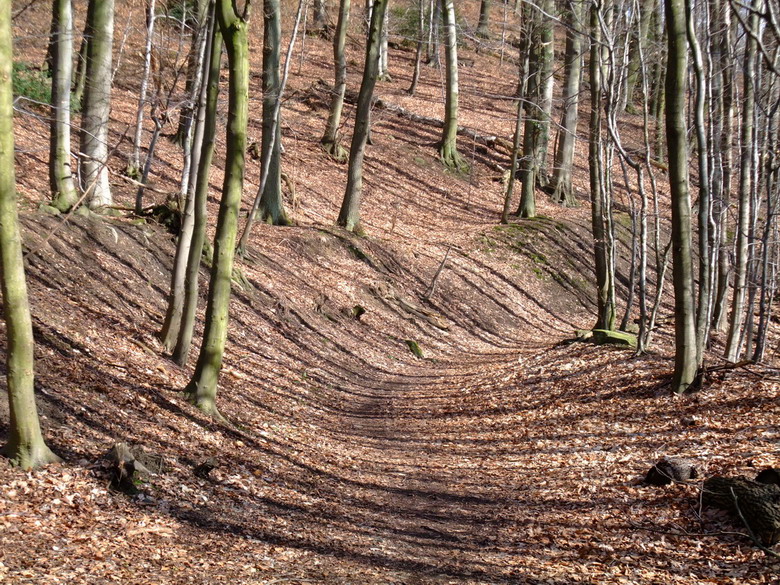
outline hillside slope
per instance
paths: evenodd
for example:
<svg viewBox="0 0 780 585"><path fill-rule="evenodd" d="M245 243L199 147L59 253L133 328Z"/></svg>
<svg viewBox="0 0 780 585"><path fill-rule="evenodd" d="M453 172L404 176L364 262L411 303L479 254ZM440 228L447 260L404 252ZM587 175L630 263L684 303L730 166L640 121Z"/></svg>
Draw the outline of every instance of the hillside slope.
<svg viewBox="0 0 780 585"><path fill-rule="evenodd" d="M652 353L640 358L625 350L561 343L593 321L588 207L562 210L539 198L540 219L497 227L502 188L495 166L503 154L460 143L473 166L469 178L445 174L435 157L437 130L384 110L374 116L374 142L366 158L365 238L356 238L333 227L345 179L345 168L327 159L320 149L329 48L326 42L307 38L307 57L285 104L285 167L297 191L287 199L296 227L258 226L242 271L248 284L234 287L230 333L217 403L231 425L219 425L186 403L180 395L195 361L180 369L164 357L155 335L162 322L173 252L173 238L157 225L136 225L131 218L54 218L34 211L46 192L42 119L17 117L19 181L37 352L37 391L47 441L67 461L30 474L0 464L0 581L12 583L59 584L312 583L384 584L645 583L764 583L780 568L736 533L726 518L708 511L698 516L697 484L645 489L635 482L662 453L696 457L705 473L744 473L777 462L779 386L772 370L721 371L697 395L668 397L672 325L661 327ZM513 94L514 68L492 55L467 52L476 65L463 73L463 124L507 137L511 133L513 103L488 97ZM379 84L381 98L421 114L435 115L441 106L438 71L425 69L419 96L406 97L412 51L396 49L391 58L393 81ZM129 145L119 140L133 119L135 62L128 57L117 72L112 131L118 146L111 175L119 204L130 202L134 191L120 176ZM147 454L156 472L131 495L111 491L103 454L120 440ZM178 150L162 140L150 202L176 190ZM196 476L192 469L211 456L217 464L207 479ZM257 163L250 166L244 206L257 190ZM212 218L216 212L221 160L213 168ZM586 179L581 151L576 184L584 204ZM0 439L7 433L7 404L0 392ZM27 13L44 20L47 8L39 2ZM258 119L250 131L259 138Z"/></svg>

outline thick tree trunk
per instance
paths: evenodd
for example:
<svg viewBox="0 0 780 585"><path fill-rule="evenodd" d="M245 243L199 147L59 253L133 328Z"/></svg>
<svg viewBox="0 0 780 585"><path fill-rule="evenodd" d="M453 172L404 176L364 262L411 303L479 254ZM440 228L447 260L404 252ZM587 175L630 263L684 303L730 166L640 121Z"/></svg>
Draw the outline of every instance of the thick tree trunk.
<svg viewBox="0 0 780 585"><path fill-rule="evenodd" d="M489 18L492 0L481 0L478 24L475 32L477 36L486 39L488 39L490 35L489 30Z"/></svg>
<svg viewBox="0 0 780 585"><path fill-rule="evenodd" d="M262 221L275 225L288 225L289 221L284 208L281 189L281 165L280 161L281 131L278 121L277 104L281 97L281 86L279 73L281 45L281 17L279 0L265 0L263 5L264 25L263 50L263 96L261 154L261 166L267 170L257 215Z"/></svg>
<svg viewBox="0 0 780 585"><path fill-rule="evenodd" d="M552 92L552 60L553 56L552 29L552 22L548 15L554 6L551 0L545 0L540 9L533 8L529 46L527 89L525 93L526 115L524 133L521 179L522 186L520 204L517 215L524 218L535 218L535 192L537 185L546 185L546 163Z"/></svg>
<svg viewBox="0 0 780 585"><path fill-rule="evenodd" d="M193 203L193 224L191 240L187 253L183 306L181 310L181 321L171 359L179 365L184 365L187 361L191 345L196 312L199 296L199 279L201 260L205 237L209 180L214 147L222 47L222 35L219 26L214 22L208 62L208 70L203 77L206 93L205 107L199 108L199 126L201 115L203 119L203 130L197 176L194 182Z"/></svg>
<svg viewBox="0 0 780 585"><path fill-rule="evenodd" d="M362 192L362 167L366 144L369 132L371 103L378 72L379 47L386 9L388 0L374 0L368 38L363 76L358 98L348 169L348 177L346 189L337 222L349 231L361 233L362 229L360 221L360 208Z"/></svg>
<svg viewBox="0 0 780 585"><path fill-rule="evenodd" d="M21 237L18 223L14 157L13 112L11 2L5 2L0 7L0 226L0 280L7 339L6 362L6 378L10 415L7 444L3 446L2 453L18 466L29 469L59 460L45 444L41 430L34 395L33 353L34 344L22 253Z"/></svg>
<svg viewBox="0 0 780 585"><path fill-rule="evenodd" d="M84 98L82 116L81 151L85 158L82 164L82 188L89 191L88 200L90 208L99 209L111 205L113 201L109 183L108 165L108 126L111 104L112 61L114 0L90 0L87 18L88 42Z"/></svg>
<svg viewBox="0 0 780 585"><path fill-rule="evenodd" d="M448 168L461 172L466 170L468 166L466 160L457 152L458 100L459 96L458 75L457 40L457 32L454 0L441 0L445 24L445 37L446 41L445 60L446 75L444 128L443 135L439 149L439 153L444 165Z"/></svg>
<svg viewBox="0 0 780 585"><path fill-rule="evenodd" d="M247 15L250 1L246 2L244 16L238 15L231 0L217 0L217 17L227 50L229 62L229 99L226 141L225 175L214 243L214 252L205 321L204 337L193 377L185 389L185 394L196 406L205 412L221 418L216 406L217 385L227 338L231 284L239 210L243 186L247 136L249 71Z"/></svg>
<svg viewBox="0 0 780 585"><path fill-rule="evenodd" d="M668 61L666 83L666 126L669 155L669 174L672 205L673 279L675 303L675 366L671 389L677 393L684 392L694 381L698 369L691 233L690 200L688 168L688 151L685 106L687 93L686 80L688 65L686 12L684 0L668 0L666 4L666 16L668 36Z"/></svg>
<svg viewBox="0 0 780 585"><path fill-rule="evenodd" d="M50 146L49 174L52 197L52 205L63 212L71 209L78 199L71 163L70 101L71 94L73 52L73 21L71 0L54 0L52 12L53 17L52 24L53 35L50 41L52 82L51 101Z"/></svg>
<svg viewBox="0 0 780 585"><path fill-rule="evenodd" d="M346 78L347 66L345 52L346 37L352 0L341 0L337 25L333 42L333 49L335 69L335 80L325 132L321 140L324 149L336 160L340 162L346 162L348 154L342 146L338 131L340 126L346 88Z"/></svg>
<svg viewBox="0 0 780 585"><path fill-rule="evenodd" d="M571 3L571 7L567 14L567 38L565 58L565 78L562 98L563 102L563 108L556 149L552 183L554 187L552 198L555 202L560 203L568 207L576 207L576 199L574 195L572 184L572 172L577 133L579 97L582 67L582 36L581 32L584 2L576 1Z"/></svg>

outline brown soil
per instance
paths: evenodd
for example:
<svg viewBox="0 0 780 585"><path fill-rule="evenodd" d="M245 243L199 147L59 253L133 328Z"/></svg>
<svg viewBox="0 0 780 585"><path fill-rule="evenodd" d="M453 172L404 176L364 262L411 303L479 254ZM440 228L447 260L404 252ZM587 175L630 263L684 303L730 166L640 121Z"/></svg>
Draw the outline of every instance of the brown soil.
<svg viewBox="0 0 780 585"><path fill-rule="evenodd" d="M31 116L17 116L18 170L37 355L37 392L47 441L67 461L30 474L0 464L0 582L41 584L328 583L371 584L767 583L779 568L723 517L697 506L698 483L646 488L636 482L663 453L690 456L703 467L703 475L747 473L777 462L778 374L764 367L722 372L692 396L669 396L671 323L660 328L651 354L635 358L630 351L561 342L593 323L588 207L563 211L539 196L541 219L497 228L502 188L488 162L507 164L500 154L460 142L474 169L465 179L445 174L435 158L436 131L385 112L378 113L366 163L365 238L356 238L333 227L345 181L345 167L328 160L319 147L327 100L316 80L330 78L328 43L307 37L302 69L291 77L291 97L285 104L284 167L296 186L296 199L288 202L296 227L257 226L249 256L240 266L251 286L234 289L231 326L218 402L231 425L217 424L185 402L181 393L195 363L179 369L163 356L156 334L162 323L173 253L173 238L157 225L133 225L129 218L53 218L33 211L46 197L45 125ZM512 94L514 65L465 47L475 66L463 70L463 125L508 139L513 125L512 104L484 96ZM441 115L439 72L425 67L419 97L405 97L413 51L391 52L392 81L378 85L381 98L423 115ZM161 460L161 468L133 497L110 490L102 454L120 440ZM113 131L117 140L131 122L135 106L130 72L137 64L128 56L118 72ZM179 152L165 140L152 178L160 191L176 190ZM48 6L38 1L27 10L17 46L40 56L41 44L23 39L23 29L45 31ZM124 206L135 194L119 175L131 145L122 142L112 163L117 201ZM219 464L206 480L195 476L192 468L210 456ZM210 212L216 213L222 161L215 164ZM255 162L248 173L245 205L255 194L259 172ZM7 433L7 403L0 393L0 439ZM576 181L584 204L587 178L582 157ZM350 83L357 88L358 45L352 49ZM425 295L448 249L448 259L430 299ZM407 307L412 305L435 314L435 323ZM424 357L415 357L406 341L418 343ZM259 119L250 130L259 139Z"/></svg>

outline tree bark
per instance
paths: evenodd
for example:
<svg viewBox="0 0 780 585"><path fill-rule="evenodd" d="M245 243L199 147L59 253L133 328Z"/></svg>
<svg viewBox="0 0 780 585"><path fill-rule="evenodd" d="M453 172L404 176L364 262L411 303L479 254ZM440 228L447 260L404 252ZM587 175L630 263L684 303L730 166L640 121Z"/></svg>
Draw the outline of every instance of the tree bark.
<svg viewBox="0 0 780 585"><path fill-rule="evenodd" d="M360 208L362 192L362 167L366 144L369 132L371 103L378 72L379 47L386 9L388 0L375 0L370 23L363 76L358 98L353 135L351 143L347 184L337 223L352 232L361 233L362 229L360 221Z"/></svg>
<svg viewBox="0 0 780 585"><path fill-rule="evenodd" d="M0 451L15 464L25 469L29 469L60 460L46 445L41 431L34 394L34 344L22 253L22 246L18 220L14 158L13 111L11 2L0 4L0 226L0 280L7 340L6 361L6 376L10 415L7 444Z"/></svg>
<svg viewBox="0 0 780 585"><path fill-rule="evenodd" d="M203 81L206 91L205 106L199 109L199 117L203 117L203 132L197 176L194 182L193 203L193 224L191 240L187 253L185 276L183 305L181 311L181 319L172 356L173 362L183 366L188 359L193 333L196 312L199 296L199 280L201 260L205 237L207 210L207 201L209 190L209 178L215 143L215 134L222 47L222 35L219 26L214 22L207 70L204 74Z"/></svg>
<svg viewBox="0 0 780 585"><path fill-rule="evenodd" d="M666 13L668 44L668 59L666 83L666 129L669 154L669 175L671 195L673 256L673 282L675 302L675 364L671 390L681 394L693 383L698 370L691 234L690 199L688 169L688 150L685 105L687 93L686 78L688 72L686 7L684 0L667 0Z"/></svg>
<svg viewBox="0 0 780 585"><path fill-rule="evenodd" d="M166 351L173 351L178 338L184 310L187 269L195 225L195 203L198 184L197 180L199 165L195 164L191 166L194 176L190 177L182 214L181 228L178 236L165 319L160 334L160 338ZM214 120L211 116L211 128L207 131L206 126L210 68L213 62L212 50L216 50L216 64L218 68L221 51L221 35L216 33L219 43L216 48L212 49L215 37L215 26L212 9L209 23L207 43L205 50L207 57L202 63L204 70L201 75L201 95L199 96L192 148L193 156L200 158L203 147L204 137L210 131L210 143L213 150ZM199 266L200 254L196 260Z"/></svg>
<svg viewBox="0 0 780 585"><path fill-rule="evenodd" d="M577 205L572 186L572 173L577 134L579 97L582 66L582 36L581 32L584 2L576 0L570 3L570 8L567 14L567 38L565 58L565 78L562 98L563 108L556 149L552 183L554 187L552 200L571 208Z"/></svg>
<svg viewBox="0 0 780 585"><path fill-rule="evenodd" d="M201 410L216 417L222 418L216 406L217 385L227 338L232 273L237 232L238 215L243 187L248 114L249 63L248 52L248 15L251 2L247 0L243 15L238 14L232 0L218 0L216 8L217 18L227 50L229 63L229 100L226 139L227 149L225 163L225 175L214 243L214 252L205 321L204 337L194 374L184 391L188 398Z"/></svg>
<svg viewBox="0 0 780 585"><path fill-rule="evenodd" d="M71 0L54 0L52 11L52 29L53 35L50 41L52 63L51 67L52 77L49 174L52 197L52 205L63 212L70 210L78 199L71 163L71 150L70 111L73 53L73 21Z"/></svg>
<svg viewBox="0 0 780 585"><path fill-rule="evenodd" d="M445 60L446 77L444 130L439 150L440 157L446 167L459 172L465 171L468 166L467 161L457 152L458 100L459 94L458 77L457 32L454 0L441 0L445 24L445 37L446 41Z"/></svg>
<svg viewBox="0 0 780 585"><path fill-rule="evenodd" d="M731 303L731 311L726 350L726 359L733 362L737 361L742 351L742 339L748 266L748 232L750 223L752 191L755 187L753 183L754 139L755 133L754 120L755 106L756 58L758 47L758 39L752 35L748 35L745 47L743 74L743 107L742 118L740 174L737 230L736 237L736 262L734 270L734 285ZM762 9L763 0L753 0L750 4L753 10L750 19L752 31L759 31L759 13Z"/></svg>
<svg viewBox="0 0 780 585"><path fill-rule="evenodd" d="M346 88L346 79L347 67L345 51L346 37L352 0L340 0L339 15L333 42L333 48L335 71L335 80L325 132L321 140L323 147L334 159L340 162L346 162L348 155L345 149L341 146L339 132Z"/></svg>
<svg viewBox="0 0 780 585"><path fill-rule="evenodd" d="M605 204L605 185L603 184L604 164L602 153L602 100L603 96L601 27L600 22L600 5L595 4L591 7L590 18L591 40L590 63L591 109L589 136L589 171L591 195L591 217L594 246L595 271L597 290L597 319L594 329L614 330L616 315L615 296L614 263L610 261L611 250L609 244L612 238L608 232L608 223L605 218L611 211Z"/></svg>
<svg viewBox="0 0 780 585"><path fill-rule="evenodd" d="M492 3L492 0L481 0L478 24L475 32L478 37L486 39L489 39L490 35L489 30L489 16Z"/></svg>
<svg viewBox="0 0 780 585"><path fill-rule="evenodd" d="M84 156L82 166L83 190L89 190L88 200L90 208L97 209L109 206L113 203L108 176L108 127L111 104L112 61L114 0L90 0L87 18L87 34L89 39L87 51L86 75L82 116L81 151Z"/></svg>

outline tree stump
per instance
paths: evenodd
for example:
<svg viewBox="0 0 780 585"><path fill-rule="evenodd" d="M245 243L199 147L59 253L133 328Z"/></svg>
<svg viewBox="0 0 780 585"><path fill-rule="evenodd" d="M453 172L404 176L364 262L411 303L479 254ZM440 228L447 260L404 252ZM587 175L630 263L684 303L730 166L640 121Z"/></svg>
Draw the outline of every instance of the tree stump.
<svg viewBox="0 0 780 585"><path fill-rule="evenodd" d="M715 476L706 480L703 485L702 502L705 505L727 510L740 520L764 546L771 546L780 541L780 486L773 484L766 484L740 477L731 478Z"/></svg>

